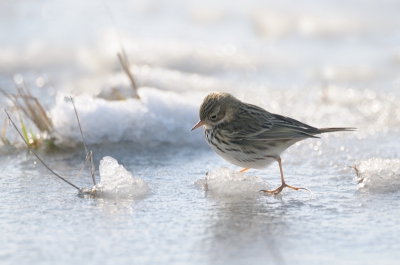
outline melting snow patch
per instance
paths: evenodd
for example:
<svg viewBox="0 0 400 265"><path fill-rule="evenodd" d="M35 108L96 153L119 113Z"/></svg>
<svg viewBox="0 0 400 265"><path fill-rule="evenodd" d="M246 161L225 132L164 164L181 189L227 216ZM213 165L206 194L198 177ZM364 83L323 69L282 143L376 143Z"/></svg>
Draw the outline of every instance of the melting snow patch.
<svg viewBox="0 0 400 265"><path fill-rule="evenodd" d="M208 191L214 194L229 196L234 196L238 195L251 196L260 195L260 190L267 189L267 183L260 178L256 176L247 176L242 173L235 171L229 169L225 167L222 167L216 170L208 172L205 179L196 180L195 185L197 186L204 187Z"/></svg>
<svg viewBox="0 0 400 265"><path fill-rule="evenodd" d="M400 159L388 159L372 158L372 159L360 161L361 162L356 163L357 173L357 178L359 182L359 189L362 190L376 192L392 192L400 190Z"/></svg>
<svg viewBox="0 0 400 265"><path fill-rule="evenodd" d="M134 178L123 166L118 164L117 160L111 157L107 156L102 159L99 168L101 181L96 186L97 195L100 197L113 198L138 198L143 197L150 193L151 189L150 188L145 181L140 178L136 177Z"/></svg>
<svg viewBox="0 0 400 265"><path fill-rule="evenodd" d="M200 103L175 93L162 91L154 88L145 88L143 87L138 90L141 100L134 99L130 98L123 101L109 101L99 98L94 98L88 95L82 95L75 97L75 103L87 144L92 144L108 142L113 142L130 141L149 146L154 146L161 143L170 143L176 145L183 145L197 143L205 143L201 133L192 133L190 130L194 123L198 121L198 109ZM54 129L58 134L58 139L64 144L71 144L82 141L72 104L66 94L58 93L56 105L52 108L51 113Z"/></svg>

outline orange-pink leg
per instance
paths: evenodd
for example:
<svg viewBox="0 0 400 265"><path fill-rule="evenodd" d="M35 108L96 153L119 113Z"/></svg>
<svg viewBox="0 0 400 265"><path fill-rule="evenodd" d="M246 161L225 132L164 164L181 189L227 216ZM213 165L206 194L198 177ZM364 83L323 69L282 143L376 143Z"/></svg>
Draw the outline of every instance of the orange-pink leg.
<svg viewBox="0 0 400 265"><path fill-rule="evenodd" d="M251 168L243 168L243 169L238 172L241 172L242 173L248 170L249 169Z"/></svg>
<svg viewBox="0 0 400 265"><path fill-rule="evenodd" d="M276 196L277 195L286 187L297 191L300 190L305 190L311 193L312 193L309 189L300 187L296 187L288 185L285 182L283 172L281 160L282 159L278 156L279 157L274 157L277 161L279 165L281 178L281 186L274 190L261 190L264 192L272 194Z"/></svg>

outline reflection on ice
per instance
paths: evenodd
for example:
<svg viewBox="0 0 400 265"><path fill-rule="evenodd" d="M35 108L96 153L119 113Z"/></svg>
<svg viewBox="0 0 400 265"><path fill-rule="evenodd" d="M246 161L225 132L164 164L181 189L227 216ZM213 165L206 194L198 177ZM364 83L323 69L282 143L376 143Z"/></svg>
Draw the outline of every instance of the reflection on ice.
<svg viewBox="0 0 400 265"><path fill-rule="evenodd" d="M107 156L102 159L99 167L101 180L96 186L97 196L105 198L138 198L143 197L147 195L151 192L151 189L143 179L137 177L133 177L123 166L118 164L117 160L111 157Z"/></svg>
<svg viewBox="0 0 400 265"><path fill-rule="evenodd" d="M363 191L368 191L380 193L400 191L400 159L389 159L373 158L368 160L362 160L356 164L357 172L357 178L359 182L359 189Z"/></svg>
<svg viewBox="0 0 400 265"><path fill-rule="evenodd" d="M196 186L203 187L212 194L226 196L230 197L237 196L243 197L256 196L260 194L260 190L267 189L267 183L260 178L256 176L246 176L245 174L235 171L229 169L225 167L222 167L214 171L207 172L205 179L196 180L195 184Z"/></svg>

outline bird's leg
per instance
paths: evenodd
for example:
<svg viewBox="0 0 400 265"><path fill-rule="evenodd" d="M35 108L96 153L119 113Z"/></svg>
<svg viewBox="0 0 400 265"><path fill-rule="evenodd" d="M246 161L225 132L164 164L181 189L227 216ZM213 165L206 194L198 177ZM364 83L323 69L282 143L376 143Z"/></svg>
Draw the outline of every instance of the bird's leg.
<svg viewBox="0 0 400 265"><path fill-rule="evenodd" d="M312 193L309 189L300 187L296 187L292 186L286 184L284 179L283 170L282 166L281 159L278 155L277 157L274 157L277 161L279 165L281 178L281 186L274 190L261 190L264 192L272 194L276 196L277 195L286 187L297 191L298 190L305 190L311 193Z"/></svg>
<svg viewBox="0 0 400 265"><path fill-rule="evenodd" d="M238 172L242 173L248 170L250 168L244 168Z"/></svg>

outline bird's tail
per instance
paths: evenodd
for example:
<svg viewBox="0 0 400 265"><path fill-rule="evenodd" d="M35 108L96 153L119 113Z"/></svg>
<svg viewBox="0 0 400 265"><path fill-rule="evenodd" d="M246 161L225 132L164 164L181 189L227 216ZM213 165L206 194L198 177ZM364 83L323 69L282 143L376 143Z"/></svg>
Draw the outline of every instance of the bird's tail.
<svg viewBox="0 0 400 265"><path fill-rule="evenodd" d="M356 131L357 129L358 128L346 127L336 127L334 128L319 128L319 133L321 133L336 132L341 131Z"/></svg>

